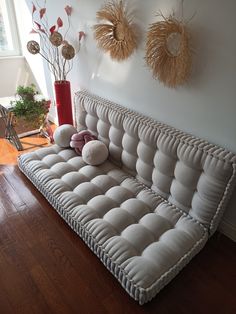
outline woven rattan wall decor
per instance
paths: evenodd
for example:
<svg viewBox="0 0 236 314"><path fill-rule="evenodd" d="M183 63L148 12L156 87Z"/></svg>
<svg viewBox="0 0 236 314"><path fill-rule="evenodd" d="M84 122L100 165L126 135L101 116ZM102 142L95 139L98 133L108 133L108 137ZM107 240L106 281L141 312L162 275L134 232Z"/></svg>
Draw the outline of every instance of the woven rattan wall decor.
<svg viewBox="0 0 236 314"><path fill-rule="evenodd" d="M97 42L99 48L106 52L110 53L110 55L113 60L120 61L127 59L134 51L137 47L137 38L134 27L132 23L132 17L127 11L127 9L123 1L110 1L105 3L103 7L97 12L97 18L100 23L94 26L94 36Z"/></svg>
<svg viewBox="0 0 236 314"><path fill-rule="evenodd" d="M160 13L157 15L161 16L163 20L154 23L150 25L147 35L146 46L146 53L145 57L147 65L152 69L153 77L166 85L166 86L174 88L185 83L189 77L191 69L191 51L189 41L189 34L186 27L186 23L179 21L171 15L167 18Z"/></svg>

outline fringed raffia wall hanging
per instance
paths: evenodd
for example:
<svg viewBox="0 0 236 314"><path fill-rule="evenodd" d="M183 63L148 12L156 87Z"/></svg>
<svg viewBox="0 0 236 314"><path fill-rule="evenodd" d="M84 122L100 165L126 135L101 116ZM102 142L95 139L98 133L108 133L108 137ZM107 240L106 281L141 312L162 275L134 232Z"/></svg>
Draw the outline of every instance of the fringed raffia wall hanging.
<svg viewBox="0 0 236 314"><path fill-rule="evenodd" d="M97 19L102 23L94 25L94 35L99 47L104 51L110 53L111 58L114 60L119 61L127 59L134 51L137 47L137 38L131 16L128 13L123 1L108 1L97 13Z"/></svg>
<svg viewBox="0 0 236 314"><path fill-rule="evenodd" d="M191 51L189 41L189 35L186 27L186 23L182 21L178 21L172 14L168 18L164 17L162 13L159 13L158 16L162 16L163 20L154 23L150 25L147 35L146 48L146 55L145 57L147 65L152 69L153 77L169 87L174 88L185 83L189 77L191 69Z"/></svg>

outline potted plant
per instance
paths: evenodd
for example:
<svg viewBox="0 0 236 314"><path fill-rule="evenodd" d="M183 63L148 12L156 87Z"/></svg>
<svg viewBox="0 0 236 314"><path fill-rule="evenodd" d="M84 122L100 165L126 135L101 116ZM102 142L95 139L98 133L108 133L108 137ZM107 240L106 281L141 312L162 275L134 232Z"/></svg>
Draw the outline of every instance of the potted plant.
<svg viewBox="0 0 236 314"><path fill-rule="evenodd" d="M11 102L12 109L10 110L13 114L14 123L14 127L17 133L21 133L33 130L38 129L44 125L48 111L49 111L50 102L36 96L39 94L36 89L35 85L31 84L30 86L18 86L16 92L16 100Z"/></svg>

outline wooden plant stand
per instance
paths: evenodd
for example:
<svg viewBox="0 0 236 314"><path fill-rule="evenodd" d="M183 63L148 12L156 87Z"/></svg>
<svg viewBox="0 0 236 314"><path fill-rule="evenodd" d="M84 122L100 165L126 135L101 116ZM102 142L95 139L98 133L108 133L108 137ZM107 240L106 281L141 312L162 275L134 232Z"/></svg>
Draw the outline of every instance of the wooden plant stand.
<svg viewBox="0 0 236 314"><path fill-rule="evenodd" d="M3 105L0 104L0 117L1 117L4 124L5 130L5 138L11 142L19 151L23 150L23 147L17 134L14 128L12 121L13 116L9 109L9 106L8 108Z"/></svg>

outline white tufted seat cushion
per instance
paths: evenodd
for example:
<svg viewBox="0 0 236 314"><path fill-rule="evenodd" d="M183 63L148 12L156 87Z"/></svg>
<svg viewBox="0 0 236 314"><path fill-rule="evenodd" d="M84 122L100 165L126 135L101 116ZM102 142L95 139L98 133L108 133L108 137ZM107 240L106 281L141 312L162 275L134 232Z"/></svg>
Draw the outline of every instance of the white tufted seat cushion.
<svg viewBox="0 0 236 314"><path fill-rule="evenodd" d="M118 277L122 278L121 283L128 290L130 294L142 303L153 296L160 289L163 284L160 279L168 275L169 270L176 266L180 260L184 258L188 259L190 254L199 250L207 239L207 232L203 226L188 215L166 201L132 177L108 161L98 167L88 165L72 149L64 149L55 145L49 148L45 148L20 156L19 165L24 172L54 205L67 222L79 233L84 235L84 239L90 246L99 248L96 253L103 253L107 264L112 264L114 269L119 269ZM152 286L156 286L153 291Z"/></svg>

